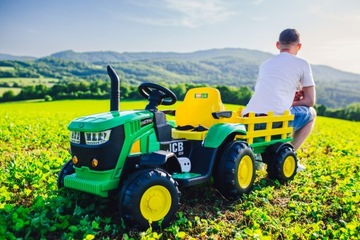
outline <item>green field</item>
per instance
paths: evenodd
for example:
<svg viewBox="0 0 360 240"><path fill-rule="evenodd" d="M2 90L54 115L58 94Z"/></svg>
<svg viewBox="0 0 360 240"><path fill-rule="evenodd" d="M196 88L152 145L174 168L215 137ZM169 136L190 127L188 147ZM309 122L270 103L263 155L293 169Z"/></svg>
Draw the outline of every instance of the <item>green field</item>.
<svg viewBox="0 0 360 240"><path fill-rule="evenodd" d="M234 202L227 201L209 184L183 189L181 199L181 206L177 218L168 228L156 232L151 230L140 232L135 229L125 229L119 217L115 202L68 190L57 190L56 182L58 173L63 165L69 158L69 133L66 127L73 118L87 114L108 111L110 105L108 100L70 100L66 101L1 103L0 109L0 239L230 239L357 239L360 228L360 123L319 117L312 133L302 148L297 154L302 163L307 167L306 171L298 173L293 181L283 185L278 182L267 179L265 170L258 171L254 189L251 193ZM139 102L121 102L120 109L143 109L147 101ZM175 109L172 105L161 109ZM237 106L226 105L235 110Z"/></svg>
<svg viewBox="0 0 360 240"><path fill-rule="evenodd" d="M15 68L13 67L0 66L0 71L5 72L14 72L15 70Z"/></svg>
<svg viewBox="0 0 360 240"><path fill-rule="evenodd" d="M2 96L4 92L9 91L13 91L15 95L16 95L21 92L21 88L12 87L10 88L0 87L0 97Z"/></svg>
<svg viewBox="0 0 360 240"><path fill-rule="evenodd" d="M19 86L24 86L39 85L41 84L50 87L59 81L58 79L54 78L43 78L45 77L37 78L28 78L21 77L17 78L0 78L0 84L4 83L8 83L11 87L13 84L17 84Z"/></svg>

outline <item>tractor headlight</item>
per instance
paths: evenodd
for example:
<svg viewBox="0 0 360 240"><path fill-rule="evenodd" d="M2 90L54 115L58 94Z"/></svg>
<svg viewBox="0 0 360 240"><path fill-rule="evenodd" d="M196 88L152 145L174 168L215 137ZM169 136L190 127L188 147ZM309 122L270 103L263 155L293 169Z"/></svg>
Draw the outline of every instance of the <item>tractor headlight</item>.
<svg viewBox="0 0 360 240"><path fill-rule="evenodd" d="M77 156L74 155L72 158L72 161L75 166L78 162L78 160Z"/></svg>
<svg viewBox="0 0 360 240"><path fill-rule="evenodd" d="M109 140L110 136L111 130L106 130L108 131L96 132L85 132L85 140L87 145L99 145L105 143Z"/></svg>
<svg viewBox="0 0 360 240"><path fill-rule="evenodd" d="M94 168L96 168L98 166L99 162L95 157L94 160L93 158L91 163Z"/></svg>
<svg viewBox="0 0 360 240"><path fill-rule="evenodd" d="M73 143L79 144L80 142L80 132L71 131L70 136L70 141Z"/></svg>

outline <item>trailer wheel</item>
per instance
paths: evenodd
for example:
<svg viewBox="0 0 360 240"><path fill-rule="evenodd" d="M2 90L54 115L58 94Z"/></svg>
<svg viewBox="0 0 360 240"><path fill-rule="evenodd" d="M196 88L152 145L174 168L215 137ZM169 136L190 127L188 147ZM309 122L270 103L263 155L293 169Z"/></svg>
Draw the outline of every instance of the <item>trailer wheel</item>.
<svg viewBox="0 0 360 240"><path fill-rule="evenodd" d="M281 147L274 156L274 158L269 162L269 166L267 169L268 173L268 177L272 179L276 179L280 181L281 182L285 182L290 180L293 179L296 174L297 164L297 159L296 155L294 151L291 147L287 146L283 147Z"/></svg>
<svg viewBox="0 0 360 240"><path fill-rule="evenodd" d="M58 175L57 184L57 185L59 189L64 187L64 180L65 176L75 173L75 171L73 167L73 162L70 160L63 165L63 166L61 170Z"/></svg>
<svg viewBox="0 0 360 240"><path fill-rule="evenodd" d="M255 177L255 158L253 153L247 144L237 141L230 143L225 149L224 153L221 158L214 177L215 185L216 187L223 196L231 200L239 198L243 194L248 193L252 190Z"/></svg>
<svg viewBox="0 0 360 240"><path fill-rule="evenodd" d="M177 182L166 172L160 169L148 169L133 173L124 184L120 192L119 205L121 215L126 225L132 227L136 227L142 230L149 228L150 226L154 229L158 229L160 224L161 226L166 227L175 215L179 207L180 192L178 189Z"/></svg>

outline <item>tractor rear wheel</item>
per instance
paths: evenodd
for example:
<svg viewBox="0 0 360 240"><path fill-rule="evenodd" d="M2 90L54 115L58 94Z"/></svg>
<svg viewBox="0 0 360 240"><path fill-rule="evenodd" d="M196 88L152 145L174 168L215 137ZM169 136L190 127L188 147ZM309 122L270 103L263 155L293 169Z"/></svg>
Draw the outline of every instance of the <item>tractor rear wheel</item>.
<svg viewBox="0 0 360 240"><path fill-rule="evenodd" d="M177 182L166 172L160 169L146 169L132 174L125 182L120 192L119 206L122 217L126 225L138 228L144 230L151 226L154 229L158 229L160 223L163 227L167 226L175 215L179 207L179 203L180 193Z"/></svg>
<svg viewBox="0 0 360 240"><path fill-rule="evenodd" d="M271 179L276 179L280 181L281 182L285 182L290 180L293 179L296 174L297 166L297 158L294 149L289 146L282 146L273 155L273 159L269 160L267 171L268 171L268 177Z"/></svg>
<svg viewBox="0 0 360 240"><path fill-rule="evenodd" d="M61 170L58 175L57 184L57 185L59 189L64 187L64 180L65 176L75 173L75 171L73 167L73 162L70 160L63 165L63 166Z"/></svg>
<svg viewBox="0 0 360 240"><path fill-rule="evenodd" d="M255 157L252 151L246 143L235 141L230 143L225 147L224 152L221 158L214 177L215 185L221 194L225 197L232 200L239 198L243 194L248 193L252 190L255 177Z"/></svg>

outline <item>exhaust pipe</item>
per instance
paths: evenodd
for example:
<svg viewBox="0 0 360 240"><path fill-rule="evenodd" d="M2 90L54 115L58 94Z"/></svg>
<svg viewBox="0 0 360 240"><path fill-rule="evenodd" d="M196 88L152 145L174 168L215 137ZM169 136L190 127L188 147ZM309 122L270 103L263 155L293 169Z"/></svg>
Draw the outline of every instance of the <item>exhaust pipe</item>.
<svg viewBox="0 0 360 240"><path fill-rule="evenodd" d="M115 71L114 70L109 64L107 67L107 71L109 76L111 80L111 84L110 101L110 111L119 111L120 94L119 83L119 78Z"/></svg>

